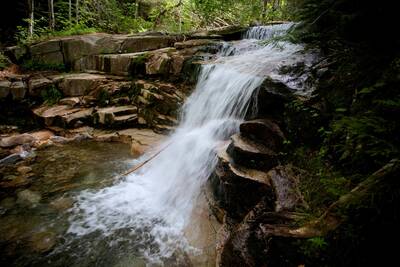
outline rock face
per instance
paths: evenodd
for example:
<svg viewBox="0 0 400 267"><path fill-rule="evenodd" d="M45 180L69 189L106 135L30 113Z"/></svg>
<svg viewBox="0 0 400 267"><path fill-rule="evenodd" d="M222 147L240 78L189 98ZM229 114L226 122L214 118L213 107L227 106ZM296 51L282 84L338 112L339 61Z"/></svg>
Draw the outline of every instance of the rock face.
<svg viewBox="0 0 400 267"><path fill-rule="evenodd" d="M104 81L105 81L105 77L101 75L98 75L82 73L80 74L73 74L64 76L62 81L59 85L60 90L63 92L64 96L72 97L77 96L81 96L85 95L94 90Z"/></svg>
<svg viewBox="0 0 400 267"><path fill-rule="evenodd" d="M218 163L214 173L209 180L217 207L224 210L224 224L218 235L220 239L217 251L217 266L265 266L266 262L273 266L274 262L268 262L267 258L274 253L275 260L281 251L274 251L279 245L280 239L275 235L278 231L280 236L290 236L291 224L301 216L295 211L299 208L306 209L307 205L304 201L298 187L299 181L299 175L295 168L289 165L283 166L278 165L279 161L278 153L282 147L284 135L275 120L268 119L245 121L240 126L240 133L232 136L230 142L223 146L218 154ZM285 262L282 257L280 263Z"/></svg>

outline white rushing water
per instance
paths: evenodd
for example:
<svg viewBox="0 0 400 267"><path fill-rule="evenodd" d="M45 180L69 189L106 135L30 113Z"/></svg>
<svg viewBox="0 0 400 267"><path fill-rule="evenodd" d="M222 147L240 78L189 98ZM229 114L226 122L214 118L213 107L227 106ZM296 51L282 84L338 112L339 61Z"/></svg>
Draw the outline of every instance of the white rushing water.
<svg viewBox="0 0 400 267"><path fill-rule="evenodd" d="M273 76L277 79L286 79L277 72L280 65L297 60L296 52L302 49L300 46L282 42L279 47L258 45L258 40L281 34L289 25L278 25L251 29L243 40L224 45L214 62L202 66L197 86L182 108L181 122L177 129L159 149L165 148L159 155L142 168L110 187L95 192L87 191L81 193L72 213L69 233L80 236L84 236L98 231L107 237L122 229L129 229L129 235L135 236L135 240L143 244L142 252L149 261L160 261L171 256L177 248L194 253L183 236L184 229L188 226L193 208L204 184L216 165L216 147L224 140L228 139L230 135L238 131L238 127L249 108L249 103L266 76ZM144 159L151 155L144 155Z"/></svg>

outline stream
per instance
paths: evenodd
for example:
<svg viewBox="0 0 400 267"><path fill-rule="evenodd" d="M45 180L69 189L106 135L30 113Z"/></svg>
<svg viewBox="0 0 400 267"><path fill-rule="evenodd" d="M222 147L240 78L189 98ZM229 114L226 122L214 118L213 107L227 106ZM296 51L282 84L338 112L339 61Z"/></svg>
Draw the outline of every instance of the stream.
<svg viewBox="0 0 400 267"><path fill-rule="evenodd" d="M242 40L223 44L215 59L202 66L195 90L182 107L180 124L165 142L159 146L160 154L136 172L119 179L111 178L152 155L145 155L138 159L131 159L127 148L117 144L95 143L70 144L37 152L38 162L32 166L33 172L39 174L27 192L23 190L14 197L8 197L1 200L0 244L6 259L12 260L14 266L215 266L215 232L218 225L209 213L204 195L204 185L217 163L216 149L233 134L237 132L240 123L255 107L249 105L254 103L257 91L266 77L285 83L294 90L301 90L301 81L295 81L289 76L279 72L279 66L293 64L302 60L302 46L280 41L268 44L263 41L283 35L292 24L282 24L273 26L254 27L247 32ZM72 178L67 175L73 171Z"/></svg>

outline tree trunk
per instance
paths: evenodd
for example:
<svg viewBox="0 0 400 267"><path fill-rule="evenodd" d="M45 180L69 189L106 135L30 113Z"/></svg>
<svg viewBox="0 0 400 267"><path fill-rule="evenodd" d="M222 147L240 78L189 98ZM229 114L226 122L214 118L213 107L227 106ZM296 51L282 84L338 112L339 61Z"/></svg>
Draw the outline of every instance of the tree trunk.
<svg viewBox="0 0 400 267"><path fill-rule="evenodd" d="M264 20L265 20L267 12L267 5L269 1L270 0L262 0L262 10L261 19Z"/></svg>
<svg viewBox="0 0 400 267"><path fill-rule="evenodd" d="M55 22L54 7L54 0L48 0L49 17L49 26L50 30L54 30L55 26Z"/></svg>
<svg viewBox="0 0 400 267"><path fill-rule="evenodd" d="M29 16L29 37L31 37L33 36L34 26L34 0L28 0Z"/></svg>
<svg viewBox="0 0 400 267"><path fill-rule="evenodd" d="M80 23L79 22L79 0L76 0L76 7L75 5L76 13L76 24Z"/></svg>
<svg viewBox="0 0 400 267"><path fill-rule="evenodd" d="M68 11L69 19L70 24L72 21L72 0L69 0L69 13Z"/></svg>

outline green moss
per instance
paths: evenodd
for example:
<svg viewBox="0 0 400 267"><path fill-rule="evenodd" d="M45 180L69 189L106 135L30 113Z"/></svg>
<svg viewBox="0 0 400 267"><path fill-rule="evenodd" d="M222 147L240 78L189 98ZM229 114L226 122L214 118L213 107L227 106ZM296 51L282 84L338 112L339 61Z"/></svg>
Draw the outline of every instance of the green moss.
<svg viewBox="0 0 400 267"><path fill-rule="evenodd" d="M21 65L22 69L27 70L38 71L51 70L55 71L64 72L68 70L64 64L55 64L47 63L31 59L29 60L25 60Z"/></svg>
<svg viewBox="0 0 400 267"><path fill-rule="evenodd" d="M41 96L45 104L49 105L53 105L57 103L63 96L61 92L53 85L51 85L45 90L41 91Z"/></svg>

